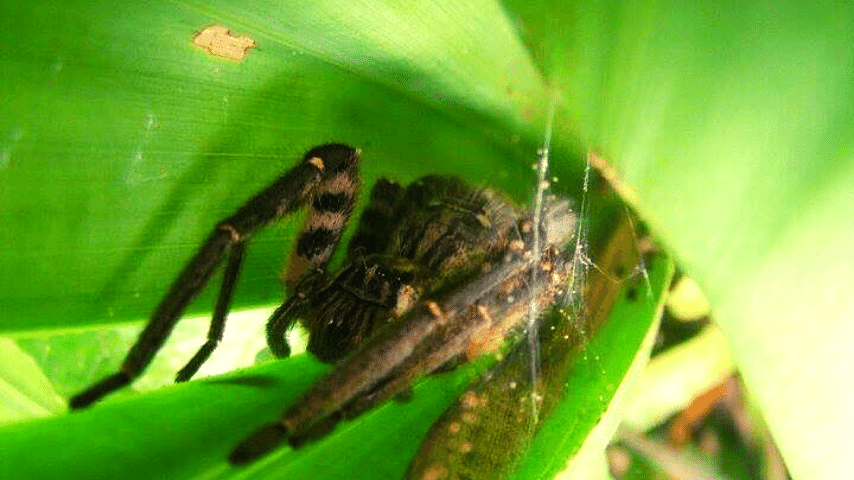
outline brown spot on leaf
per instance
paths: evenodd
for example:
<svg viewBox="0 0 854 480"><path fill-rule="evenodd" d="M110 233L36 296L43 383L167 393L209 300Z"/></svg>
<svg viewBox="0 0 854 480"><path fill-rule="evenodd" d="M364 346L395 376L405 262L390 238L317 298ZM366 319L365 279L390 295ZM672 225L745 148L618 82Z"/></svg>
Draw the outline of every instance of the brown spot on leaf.
<svg viewBox="0 0 854 480"><path fill-rule="evenodd" d="M422 477L423 480L438 480L447 477L447 470L442 464L436 463L427 470Z"/></svg>
<svg viewBox="0 0 854 480"><path fill-rule="evenodd" d="M471 409L475 408L479 405L479 401L476 392L469 390L463 394L460 400L462 404L465 409Z"/></svg>
<svg viewBox="0 0 854 480"><path fill-rule="evenodd" d="M228 28L221 25L211 25L197 33L194 38L194 44L206 50L212 55L232 60L242 60L246 55L248 50L256 46L254 39L244 36L236 36L232 35Z"/></svg>

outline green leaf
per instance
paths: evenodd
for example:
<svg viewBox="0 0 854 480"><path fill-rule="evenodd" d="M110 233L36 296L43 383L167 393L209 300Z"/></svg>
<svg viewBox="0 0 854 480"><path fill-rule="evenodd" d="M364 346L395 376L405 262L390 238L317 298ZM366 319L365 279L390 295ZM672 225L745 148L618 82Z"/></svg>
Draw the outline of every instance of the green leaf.
<svg viewBox="0 0 854 480"><path fill-rule="evenodd" d="M282 448L257 463L244 467L231 467L224 461L229 451L260 423L273 418L329 367L305 355L257 366L225 377L201 380L124 398L110 398L102 404L82 412L0 427L0 436L6 446L0 459L2 478L208 478L342 478L400 478L423 438L443 409L461 394L491 361L484 358L451 374L434 375L417 385L410 402L390 402L357 419L338 426L334 434L296 450ZM531 446L519 478L547 478L564 468L564 462L584 445L588 455L602 452L617 425L628 385L623 382L645 364L656 331L655 323L672 270L670 262L658 261L650 269L650 284L644 284L641 278L624 290L611 318L575 364L562 387L567 394ZM622 345L619 356L608 352L614 343ZM591 431L596 432L596 443L585 442ZM586 465L575 463L576 470L588 471ZM650 288L651 298L636 291ZM344 462L329 461L344 456ZM44 452L39 455L27 455L33 451Z"/></svg>
<svg viewBox="0 0 854 480"><path fill-rule="evenodd" d="M380 175L389 175L405 182L430 172L446 171L491 182L524 199L535 182L528 167L535 160L539 134L521 117L525 108L542 117L537 108L544 98L537 74L506 23L474 49L471 27L440 9L405 13L363 7L364 19L352 5L343 16L333 2L328 5L211 5L168 4L138 8L129 16L122 5L83 3L79 5L6 5L3 17L17 19L0 33L3 44L16 46L2 52L7 80L0 84L4 114L0 121L2 225L1 279L5 320L0 328L8 332L72 328L145 319L189 255L215 223L292 165L310 147L330 140L348 142L363 149L363 173L368 186ZM278 279L298 221L293 220L254 239L236 295L236 306L269 304L282 298ZM195 32L214 23L226 24L235 34L252 37L258 44L241 63L214 57L192 43ZM510 52L509 62L500 73L478 58L488 54L492 58ZM382 36L373 28L384 15L399 15ZM191 312L210 311L212 300L208 294L191 307ZM486 3L496 20L503 19L497 5ZM477 12L473 4L459 14Z"/></svg>
<svg viewBox="0 0 854 480"><path fill-rule="evenodd" d="M853 335L854 238L851 234L854 130L853 73L854 12L849 5L790 2L692 3L664 2L603 2L567 7L552 2L548 17L525 11L523 30L546 32L539 46L547 53L547 70L566 93L569 113L585 143L611 161L622 192L705 292L715 317L730 342L741 373L758 402L794 478L837 478L849 463L845 439L854 426L852 368L849 345Z"/></svg>
<svg viewBox="0 0 854 480"><path fill-rule="evenodd" d="M119 400L112 400L82 413L4 426L1 434L5 445L0 466L4 478L117 478L193 478L221 473L231 477L240 477L264 468L265 463L256 464L249 469L236 469L225 463L226 456L238 441L249 433L261 419L272 419L303 389L330 368L305 355L281 362L275 362L227 377L193 382ZM286 450L280 453L301 459L296 466L304 472L329 470L331 478L339 478L344 469L353 468L351 463L338 464L341 471L328 467L329 457L343 441L358 461L372 462L388 470L387 459L395 459L405 467L406 459L398 450L378 447L388 441L396 445L395 437L407 437L412 428L426 429L430 424L430 408L436 413L443 407L441 397L448 401L454 397L454 378L445 376L420 385L416 393L419 399L415 406L390 404L372 414L367 420L374 422L370 433L385 432L385 438L381 434L365 436L361 420L346 426L328 442L309 446L296 452ZM376 478L369 468L366 478ZM318 455L318 447L324 448L325 455ZM40 455L27 454L36 450L44 453Z"/></svg>
<svg viewBox="0 0 854 480"><path fill-rule="evenodd" d="M53 389L49 380L42 372L37 363L11 340L6 338L0 338L0 423L36 417L44 416L63 411L65 407L63 399L59 397Z"/></svg>
<svg viewBox="0 0 854 480"><path fill-rule="evenodd" d="M579 152L591 148L614 169L606 171L653 232L704 290L752 394L756 397L794 477L836 478L847 464L847 437L854 427L851 359L854 239L850 232L852 182L854 11L846 4L675 2L615 2L423 1L402 6L393 1L325 2L93 3L6 2L0 9L0 205L0 330L17 338L133 322L146 318L186 259L215 222L288 167L309 147L333 139L362 147L366 184L385 174L405 182L425 173L450 172L498 186L525 202L535 181L529 168L544 131L549 103L558 97L552 152L559 194L581 193ZM237 293L237 306L269 305L280 300L279 271L299 221L293 220L254 239ZM214 57L192 43L194 33L216 22L257 43L241 62ZM196 314L211 310L210 293L190 308Z"/></svg>

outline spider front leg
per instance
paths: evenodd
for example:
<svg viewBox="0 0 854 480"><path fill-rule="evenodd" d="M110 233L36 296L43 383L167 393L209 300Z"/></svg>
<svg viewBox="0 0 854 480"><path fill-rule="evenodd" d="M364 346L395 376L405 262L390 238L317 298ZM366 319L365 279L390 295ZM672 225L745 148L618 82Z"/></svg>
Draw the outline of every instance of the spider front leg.
<svg viewBox="0 0 854 480"><path fill-rule="evenodd" d="M301 162L237 210L234 215L220 222L177 278L124 360L118 371L70 399L71 409L83 408L129 383L143 372L167 338L190 302L204 289L218 266L228 254L229 258L207 341L195 356L178 374L179 381L189 379L211 354L221 338L230 301L243 258L246 244L253 234L267 225L309 203L315 208L322 197L326 202L342 181L358 185L358 151L344 144L328 144L310 150ZM296 272L298 279L311 269L323 269L340 238L341 230L319 230L304 231L298 243L298 253L306 262L302 270ZM319 251L313 243L305 240L312 235L325 237L324 247Z"/></svg>
<svg viewBox="0 0 854 480"><path fill-rule="evenodd" d="M212 353L223 337L225 323L229 309L235 284L241 268L245 254L246 241L233 245L223 276L223 280L210 325L206 342L185 366L176 374L176 382L188 381L199 369Z"/></svg>

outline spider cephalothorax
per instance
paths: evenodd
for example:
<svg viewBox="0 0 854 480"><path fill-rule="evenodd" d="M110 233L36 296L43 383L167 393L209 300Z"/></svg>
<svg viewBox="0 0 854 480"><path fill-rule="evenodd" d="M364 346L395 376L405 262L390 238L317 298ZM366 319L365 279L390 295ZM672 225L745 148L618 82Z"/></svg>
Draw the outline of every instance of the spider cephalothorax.
<svg viewBox="0 0 854 480"><path fill-rule="evenodd" d="M238 446L229 459L236 464L251 461L286 440L293 446L321 433L341 417L349 417L407 389L417 377L472 358L491 349L524 324L525 315L532 306L552 304L565 282L568 259L557 248L571 236L575 221L566 200L548 199L537 218L523 211L502 194L487 188L474 188L454 176L432 175L419 178L406 187L382 178L375 185L348 247L345 265L335 274L326 269L353 209L359 190L358 151L343 144L328 144L309 150L303 161L250 200L232 216L220 222L176 280L125 359L119 371L71 399L71 408L80 408L129 383L144 370L171 331L189 302L204 288L221 261L227 257L223 281L211 323L208 340L177 376L178 381L188 380L210 355L223 335L225 319L248 239L263 226L306 205L310 210L293 251L285 277L290 296L268 321L267 341L276 356L289 355L285 334L300 319L309 332L308 350L325 362L338 362L336 369L313 387L276 422L262 427Z"/></svg>

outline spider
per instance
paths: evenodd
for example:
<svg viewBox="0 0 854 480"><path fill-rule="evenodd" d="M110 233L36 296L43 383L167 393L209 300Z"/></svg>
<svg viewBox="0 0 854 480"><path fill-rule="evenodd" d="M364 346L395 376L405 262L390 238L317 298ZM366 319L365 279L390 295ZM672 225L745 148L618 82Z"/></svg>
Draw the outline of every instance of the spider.
<svg viewBox="0 0 854 480"><path fill-rule="evenodd" d="M565 285L570 259L557 248L573 235L575 218L567 201L549 197L537 215L525 212L496 190L471 187L457 177L442 175L423 176L406 187L384 178L377 181L350 242L344 266L334 275L327 267L355 205L360 188L359 151L345 144L326 144L307 151L302 161L239 208L233 215L219 222L170 288L117 371L69 400L72 410L85 407L136 379L152 360L191 301L203 290L221 262L225 261L224 275L205 343L176 376L178 383L190 379L213 352L223 335L227 313L248 241L260 228L303 207L310 208L285 272L288 299L273 313L267 324L267 343L277 358L290 355L286 334L299 318L310 334L307 350L325 362L338 364L327 377L317 382L275 422L262 426L237 446L228 459L236 465L251 462L285 442L294 447L323 435L342 418L352 418L384 400L406 393L414 380L423 375L448 369L497 347L512 333L522 329L530 307L552 305Z"/></svg>

